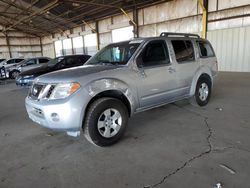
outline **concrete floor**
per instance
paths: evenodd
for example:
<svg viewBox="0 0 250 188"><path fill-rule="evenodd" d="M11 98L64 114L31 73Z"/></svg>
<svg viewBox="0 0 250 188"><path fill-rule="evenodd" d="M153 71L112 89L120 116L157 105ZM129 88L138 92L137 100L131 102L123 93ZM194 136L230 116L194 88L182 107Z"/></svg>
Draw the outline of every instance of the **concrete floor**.
<svg viewBox="0 0 250 188"><path fill-rule="evenodd" d="M0 187L34 187L38 188L75 187L94 188L113 187L179 187L212 188L218 183L227 188L235 187L239 188L249 187L250 183L250 86L250 74L234 73L221 73L209 105L203 108L195 107L184 101L172 104L135 115L130 121L125 137L117 144L111 147L105 148L96 147L87 142L82 135L78 138L69 137L62 133L55 133L39 126L28 119L24 106L24 99L28 90L18 88L12 83L0 86Z"/></svg>

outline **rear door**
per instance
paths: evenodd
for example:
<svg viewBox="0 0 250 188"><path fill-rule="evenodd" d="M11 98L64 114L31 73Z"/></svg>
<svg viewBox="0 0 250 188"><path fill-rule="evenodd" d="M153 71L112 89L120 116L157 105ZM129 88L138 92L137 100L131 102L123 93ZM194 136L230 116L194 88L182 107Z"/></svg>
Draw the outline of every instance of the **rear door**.
<svg viewBox="0 0 250 188"><path fill-rule="evenodd" d="M180 97L184 96L189 95L190 90L193 78L196 72L199 67L199 64L196 59L197 59L196 54L194 48L194 44L192 40L180 38L181 39L176 38L178 39L172 39L171 42L175 57L173 58L176 64L177 79L177 83L180 88L179 89L178 95L175 97Z"/></svg>
<svg viewBox="0 0 250 188"><path fill-rule="evenodd" d="M137 58L137 63L139 71L138 74L139 76L137 84L138 88L138 92L140 103L140 108L145 108L153 106L170 101L174 98L176 89L177 88L176 83L176 77L175 66L171 63L169 53L168 47L165 40L155 40L147 43L143 50Z"/></svg>

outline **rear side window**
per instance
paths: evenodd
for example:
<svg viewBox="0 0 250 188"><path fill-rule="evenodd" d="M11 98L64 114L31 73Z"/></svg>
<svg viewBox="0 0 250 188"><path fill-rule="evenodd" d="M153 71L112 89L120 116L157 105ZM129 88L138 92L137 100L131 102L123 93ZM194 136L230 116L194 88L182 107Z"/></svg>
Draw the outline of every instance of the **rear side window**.
<svg viewBox="0 0 250 188"><path fill-rule="evenodd" d="M36 59L31 59L25 63L27 64L25 65L32 65L36 64Z"/></svg>
<svg viewBox="0 0 250 188"><path fill-rule="evenodd" d="M174 50L177 62L180 63L191 61L193 61L195 59L194 54L194 49L191 41L187 40L172 40L172 43Z"/></svg>
<svg viewBox="0 0 250 188"><path fill-rule="evenodd" d="M76 57L73 56L71 57L66 58L66 64L64 65L69 66L74 66L83 65L83 63L81 57L76 56L78 57L74 56Z"/></svg>
<svg viewBox="0 0 250 188"><path fill-rule="evenodd" d="M210 57L214 57L215 55L213 50L211 46L208 42L203 41L199 41L197 42L199 49L201 59L202 58Z"/></svg>
<svg viewBox="0 0 250 188"><path fill-rule="evenodd" d="M81 60L82 65L83 64L91 57L89 56L82 56L78 58L82 59Z"/></svg>
<svg viewBox="0 0 250 188"><path fill-rule="evenodd" d="M39 63L42 64L42 63L46 63L50 60L49 59L43 58L41 59L39 59Z"/></svg>
<svg viewBox="0 0 250 188"><path fill-rule="evenodd" d="M165 41L158 40L160 41L153 41L148 44L147 45L144 50L142 54L142 66L145 67L163 65L168 64L170 63L169 56L167 48Z"/></svg>
<svg viewBox="0 0 250 188"><path fill-rule="evenodd" d="M22 59L17 59L16 58L15 63L18 63L24 60Z"/></svg>
<svg viewBox="0 0 250 188"><path fill-rule="evenodd" d="M13 59L9 60L5 63L10 64L14 64L15 62L15 60Z"/></svg>

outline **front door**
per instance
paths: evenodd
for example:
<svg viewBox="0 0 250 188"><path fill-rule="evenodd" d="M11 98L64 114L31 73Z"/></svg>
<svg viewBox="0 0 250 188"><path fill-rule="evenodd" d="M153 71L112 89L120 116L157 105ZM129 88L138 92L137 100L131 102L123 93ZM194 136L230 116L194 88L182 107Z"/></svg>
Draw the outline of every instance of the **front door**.
<svg viewBox="0 0 250 188"><path fill-rule="evenodd" d="M30 70L38 67L39 65L37 63L37 59L32 59L28 60L25 64L22 65L22 72Z"/></svg>
<svg viewBox="0 0 250 188"><path fill-rule="evenodd" d="M177 89L176 82L176 74L175 67L170 61L168 50L165 40L155 40L149 42L145 47L137 59L137 64L139 68L139 80L137 84L138 86L138 91L140 103L140 108L146 108L171 101L175 95L175 90Z"/></svg>

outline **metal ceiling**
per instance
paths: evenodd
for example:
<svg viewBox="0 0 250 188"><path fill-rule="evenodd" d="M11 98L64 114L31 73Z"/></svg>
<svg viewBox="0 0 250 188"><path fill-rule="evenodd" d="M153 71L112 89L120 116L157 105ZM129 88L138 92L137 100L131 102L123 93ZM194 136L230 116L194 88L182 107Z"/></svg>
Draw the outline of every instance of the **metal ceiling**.
<svg viewBox="0 0 250 188"><path fill-rule="evenodd" d="M168 0L88 0L90 1L84 0L0 0L0 23L3 27L2 32L6 32L14 29L20 31L33 35L38 36L44 36L74 28L75 27L83 25L83 22L89 22L99 20L106 17L122 13L121 8L126 11L136 10L136 9L163 2Z"/></svg>

